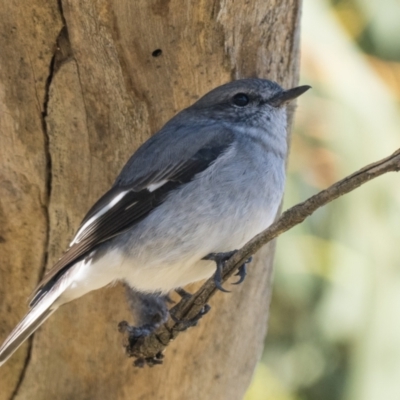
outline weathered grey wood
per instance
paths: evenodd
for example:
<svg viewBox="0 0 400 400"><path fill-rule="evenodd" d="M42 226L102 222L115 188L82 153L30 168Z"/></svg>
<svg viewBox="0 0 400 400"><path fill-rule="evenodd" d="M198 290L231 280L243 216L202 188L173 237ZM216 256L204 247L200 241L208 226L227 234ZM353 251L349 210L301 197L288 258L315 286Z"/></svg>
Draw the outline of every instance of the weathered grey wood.
<svg viewBox="0 0 400 400"><path fill-rule="evenodd" d="M61 10L56 2L0 3L0 19L7 22L0 27L0 124L1 130L0 235L5 241L0 244L0 341L4 338L25 311L25 300L41 275L48 250L47 269L59 257L91 203L104 192L131 153L175 113L212 88L233 78L253 76L268 77L288 87L297 82L299 2L294 0L237 2L204 0L199 2L176 0L61 0ZM63 307L35 334L32 349L25 345L0 371L0 399L43 399L241 399L248 385L262 347L269 305L272 249L265 249L253 264L247 281L230 294L219 293L212 301L212 310L198 327L182 335L167 349L164 366L151 369L135 370L122 351L117 322L130 318L121 285L93 293ZM163 52L157 58L151 55L158 48ZM61 30L63 20L67 29Z"/></svg>

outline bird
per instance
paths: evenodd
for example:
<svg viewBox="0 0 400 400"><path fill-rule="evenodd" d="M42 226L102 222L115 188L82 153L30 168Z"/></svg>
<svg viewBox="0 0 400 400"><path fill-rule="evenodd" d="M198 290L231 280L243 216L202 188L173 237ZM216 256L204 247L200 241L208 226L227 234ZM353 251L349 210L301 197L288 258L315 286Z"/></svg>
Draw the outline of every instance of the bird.
<svg viewBox="0 0 400 400"><path fill-rule="evenodd" d="M111 188L88 211L66 251L44 277L34 291L29 305L30 309L0 347L0 366L4 363L32 333L61 306L86 294L120 280L139 293L166 295L173 290L213 276L218 287L222 289L220 280L221 272L219 255L230 254L269 226L274 220L283 196L285 180L285 162L287 154L287 104L307 91L311 86L304 85L285 90L277 83L267 79L250 78L235 80L215 88L188 107L179 112L133 154L122 169ZM241 281L246 273L242 268Z"/></svg>

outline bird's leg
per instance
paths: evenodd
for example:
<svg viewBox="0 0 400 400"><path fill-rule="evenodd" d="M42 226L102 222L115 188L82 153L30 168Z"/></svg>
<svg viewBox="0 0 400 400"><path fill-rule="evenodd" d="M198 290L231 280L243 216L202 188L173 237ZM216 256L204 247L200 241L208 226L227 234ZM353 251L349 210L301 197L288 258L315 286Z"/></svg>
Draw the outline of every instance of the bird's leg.
<svg viewBox="0 0 400 400"><path fill-rule="evenodd" d="M216 264L216 271L214 275L214 281L217 288L221 291L226 292L230 292L222 287L222 275L224 264L232 255L236 253L237 250L232 251L223 253L210 253L202 259L207 260L211 260L215 262Z"/></svg>
<svg viewBox="0 0 400 400"><path fill-rule="evenodd" d="M207 260L211 260L216 262L216 271L214 275L214 281L217 288L218 289L224 292L230 292L222 287L222 275L223 269L225 262L237 252L237 250L223 253L210 253L202 259ZM234 275L239 276L239 280L233 284L239 284L243 282L246 276L247 272L247 267L246 269L247 264L251 262L252 258L251 256L243 265L239 267L238 272Z"/></svg>
<svg viewBox="0 0 400 400"><path fill-rule="evenodd" d="M119 330L128 334L129 343L132 345L141 337L148 336L161 325L167 321L168 317L168 309L166 304L168 301L168 297L157 294L150 294L140 293L128 287L127 288L127 295L129 304L135 319L135 326L129 325L126 321L122 321L119 325Z"/></svg>
<svg viewBox="0 0 400 400"><path fill-rule="evenodd" d="M118 324L118 329L120 333L126 334L126 341L124 345L126 352L127 356L133 356L137 359L134 362L134 366L142 368L146 365L151 366L158 365L163 363L163 354L159 351L155 356L149 357L144 357L135 353L135 349L137 345L143 343L145 337L151 334L156 328L156 326L151 324L143 325L138 328L133 326L129 325L127 321L123 321Z"/></svg>
<svg viewBox="0 0 400 400"><path fill-rule="evenodd" d="M127 333L129 337L129 342L132 346L139 338L144 337L149 335L159 326L155 326L154 324L146 324L139 327L137 327L129 325L127 321L121 321L118 325L119 332L123 333Z"/></svg>
<svg viewBox="0 0 400 400"><path fill-rule="evenodd" d="M127 287L127 296L129 304L134 316L136 326L131 326L125 321L119 322L118 327L119 331L125 335L125 342L124 346L126 350L127 355L136 357L134 364L135 366L142 367L146 365L152 366L163 363L163 355L161 352L152 357L144 357L139 354L135 354L140 345L145 339L148 336L164 323L168 320L168 312L167 303L171 301L167 296L162 296L159 294L146 294L137 292L129 287Z"/></svg>

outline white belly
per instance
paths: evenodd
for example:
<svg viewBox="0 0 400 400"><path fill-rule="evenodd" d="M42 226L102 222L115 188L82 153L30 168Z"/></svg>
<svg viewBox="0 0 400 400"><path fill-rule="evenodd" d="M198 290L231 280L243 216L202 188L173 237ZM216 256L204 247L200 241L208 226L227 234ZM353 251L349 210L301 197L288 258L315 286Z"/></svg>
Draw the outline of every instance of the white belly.
<svg viewBox="0 0 400 400"><path fill-rule="evenodd" d="M167 223L159 225L157 230L150 230L148 235L144 234L134 240L135 244L129 250L125 268L126 274L124 278L131 286L141 291L152 292L156 291L167 292L174 288L185 286L186 284L208 278L214 273L216 267L214 262L201 260L209 253L225 252L239 249L252 238L270 225L275 217L279 202L273 207L254 209L248 207L241 211L237 211L237 215L227 212L213 218L200 218L198 214L192 219L186 217L186 224L182 222L176 225L182 228L176 230L169 227ZM178 214L175 220L179 219ZM197 223L193 221L202 221Z"/></svg>

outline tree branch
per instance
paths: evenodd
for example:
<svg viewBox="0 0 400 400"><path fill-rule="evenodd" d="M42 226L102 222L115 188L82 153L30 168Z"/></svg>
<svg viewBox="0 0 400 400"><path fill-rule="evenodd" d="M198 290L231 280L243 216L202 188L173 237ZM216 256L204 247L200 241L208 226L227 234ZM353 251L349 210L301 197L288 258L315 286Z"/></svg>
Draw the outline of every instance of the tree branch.
<svg viewBox="0 0 400 400"><path fill-rule="evenodd" d="M368 181L388 172L400 170L400 148L394 153L388 157L365 167L348 176L303 202L298 204L284 212L272 225L251 240L231 257L224 265L223 282L227 280L250 256L258 251L263 246L281 234L301 223L318 209L339 197L352 191ZM143 337L126 344L127 355L138 358L134 363L140 367L146 363L150 365L161 363L162 352L171 340L176 338L183 329L186 321L190 321L202 312L207 303L217 290L213 278L209 278L205 283L196 293L189 297L185 297L169 311L175 317L170 319L147 337ZM126 323L120 323L120 330L125 331Z"/></svg>

